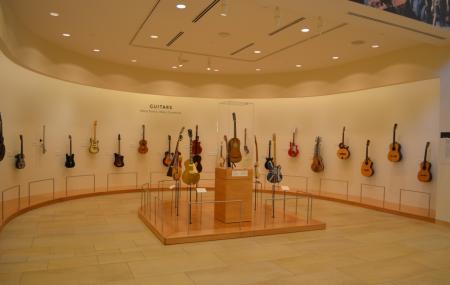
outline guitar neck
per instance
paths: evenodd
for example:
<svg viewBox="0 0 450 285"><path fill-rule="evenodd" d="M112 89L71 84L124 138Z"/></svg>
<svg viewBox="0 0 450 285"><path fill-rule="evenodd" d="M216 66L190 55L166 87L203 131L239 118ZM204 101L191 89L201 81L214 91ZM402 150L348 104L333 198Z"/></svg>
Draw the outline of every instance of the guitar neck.
<svg viewBox="0 0 450 285"><path fill-rule="evenodd" d="M424 165L427 161L427 156L429 145L431 143L427 142L424 154L424 158L423 163Z"/></svg>
<svg viewBox="0 0 450 285"><path fill-rule="evenodd" d="M276 137L274 133L273 138L274 150L273 154L274 152L274 156L273 160L275 165L276 165Z"/></svg>
<svg viewBox="0 0 450 285"><path fill-rule="evenodd" d="M233 113L233 117L234 129L234 138L237 138L237 132L236 121L236 117L235 113Z"/></svg>
<svg viewBox="0 0 450 285"><path fill-rule="evenodd" d="M96 141L97 140L96 135L96 133L97 125L95 121L94 126L94 131L93 129L94 137L94 141Z"/></svg>
<svg viewBox="0 0 450 285"><path fill-rule="evenodd" d="M143 132L142 135L142 140L145 140L145 125L142 125Z"/></svg>
<svg viewBox="0 0 450 285"><path fill-rule="evenodd" d="M365 160L368 161L369 157L368 156L368 150L370 141L369 143L369 140L366 144L366 156Z"/></svg>
<svg viewBox="0 0 450 285"><path fill-rule="evenodd" d="M342 133L342 142L341 140L342 144L344 144L345 132L345 128L344 126Z"/></svg>
<svg viewBox="0 0 450 285"><path fill-rule="evenodd" d="M190 158L190 162L192 165L193 161L192 146L193 146L192 137L190 137L190 145L189 150Z"/></svg>
<svg viewBox="0 0 450 285"><path fill-rule="evenodd" d="M396 132L397 124L394 125L393 134L393 140L392 144L394 145L395 144Z"/></svg>
<svg viewBox="0 0 450 285"><path fill-rule="evenodd" d="M118 154L121 155L121 138L119 134L118 139Z"/></svg>
<svg viewBox="0 0 450 285"><path fill-rule="evenodd" d="M256 135L255 137L255 146L256 158L256 162L260 161L259 160L258 155L258 146L256 138Z"/></svg>
<svg viewBox="0 0 450 285"><path fill-rule="evenodd" d="M168 139L168 151L170 155L171 149L171 137L169 134Z"/></svg>
<svg viewBox="0 0 450 285"><path fill-rule="evenodd" d="M23 138L21 134L20 138L21 144L21 155L23 155Z"/></svg>
<svg viewBox="0 0 450 285"><path fill-rule="evenodd" d="M247 139L247 130L245 127L244 132L244 145L246 145Z"/></svg>

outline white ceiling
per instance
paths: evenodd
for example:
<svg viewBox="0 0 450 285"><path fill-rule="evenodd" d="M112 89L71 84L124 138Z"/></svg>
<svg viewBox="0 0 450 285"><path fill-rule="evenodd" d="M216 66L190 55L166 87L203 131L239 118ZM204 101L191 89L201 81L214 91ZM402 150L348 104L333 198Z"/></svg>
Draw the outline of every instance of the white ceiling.
<svg viewBox="0 0 450 285"><path fill-rule="evenodd" d="M82 54L95 59L152 69L169 70L177 72L232 74L286 72L322 68L370 57L424 43L438 44L449 44L449 31L344 0L221 0L195 24L192 20L214 0L135 0L131 1L115 0L6 0L9 6L19 21L34 34L62 48ZM274 35L268 34L294 21L298 22ZM184 32L171 46L166 45L179 32ZM178 2L188 5L186 9L180 10L175 7ZM227 9L227 17L220 16L224 4ZM311 31L305 34L299 30L307 26ZM48 12L59 12L59 17L51 17ZM232 53L252 43L253 45L237 53ZM279 7L279 22L276 21L276 7ZM151 34L159 35L159 39L150 39ZM379 44L380 48L372 49L371 44ZM183 68L171 69L182 62ZM207 70L208 62L212 70L218 68L217 72ZM63 37L61 33L69 33L71 37ZM332 60L331 56L339 56L339 60ZM260 50L261 54L255 54L254 50ZM92 49L101 49L96 54ZM357 40L361 44L351 44ZM368 20L366 16L376 20Z"/></svg>

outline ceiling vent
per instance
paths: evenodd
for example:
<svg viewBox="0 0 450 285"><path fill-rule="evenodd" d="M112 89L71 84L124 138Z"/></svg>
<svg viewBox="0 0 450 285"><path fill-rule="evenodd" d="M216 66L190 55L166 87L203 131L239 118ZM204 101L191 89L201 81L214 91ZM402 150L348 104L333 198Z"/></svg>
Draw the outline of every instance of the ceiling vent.
<svg viewBox="0 0 450 285"><path fill-rule="evenodd" d="M231 55L235 55L240 52L254 45L256 43L252 42L254 43L251 43L243 47L242 47L235 51L229 54Z"/></svg>
<svg viewBox="0 0 450 285"><path fill-rule="evenodd" d="M214 0L202 11L192 20L192 23L196 23L208 13L216 4L220 2L220 0Z"/></svg>
<svg viewBox="0 0 450 285"><path fill-rule="evenodd" d="M270 36L272 36L292 26L306 19L304 17L300 17L302 18L299 18L275 30L268 34Z"/></svg>
<svg viewBox="0 0 450 285"><path fill-rule="evenodd" d="M168 47L170 46L181 37L184 33L185 32L180 32L172 38L166 45Z"/></svg>

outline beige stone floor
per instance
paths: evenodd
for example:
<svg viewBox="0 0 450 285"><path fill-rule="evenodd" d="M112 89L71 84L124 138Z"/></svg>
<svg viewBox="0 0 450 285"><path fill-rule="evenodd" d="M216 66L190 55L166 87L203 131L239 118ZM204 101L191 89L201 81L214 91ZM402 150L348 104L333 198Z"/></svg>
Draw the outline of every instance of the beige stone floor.
<svg viewBox="0 0 450 285"><path fill-rule="evenodd" d="M169 246L163 246L137 218L137 210L140 196L136 193L88 198L61 203L32 211L13 220L0 234L0 285L24 284L116 284L178 284L298 284L357 285L372 284L383 285L450 284L450 228L356 207L325 201L314 201L314 217L327 222L327 230L260 237Z"/></svg>

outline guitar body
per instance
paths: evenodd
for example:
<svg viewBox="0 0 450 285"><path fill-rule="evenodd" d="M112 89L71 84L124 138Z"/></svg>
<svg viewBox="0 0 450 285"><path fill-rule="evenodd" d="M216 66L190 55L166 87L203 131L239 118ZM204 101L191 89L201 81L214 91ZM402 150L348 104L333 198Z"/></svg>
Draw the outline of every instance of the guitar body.
<svg viewBox="0 0 450 285"><path fill-rule="evenodd" d="M195 140L194 139L192 148L192 152L194 155L198 155L202 153L202 149L201 142L197 140Z"/></svg>
<svg viewBox="0 0 450 285"><path fill-rule="evenodd" d="M242 159L242 155L240 149L240 143L239 139L235 138L231 138L229 142L229 158L232 163L237 163L241 161Z"/></svg>
<svg viewBox="0 0 450 285"><path fill-rule="evenodd" d="M148 151L149 150L147 145L147 143L148 145L147 140L143 139L139 141L139 145L138 152L142 154L146 154Z"/></svg>
<svg viewBox="0 0 450 285"><path fill-rule="evenodd" d="M94 154L98 153L99 151L99 140L95 140L91 138L90 140L89 153Z"/></svg>
<svg viewBox="0 0 450 285"><path fill-rule="evenodd" d="M163 165L167 167L170 166L171 163L173 159L173 153L171 153L168 151L166 151L164 157L162 161Z"/></svg>
<svg viewBox="0 0 450 285"><path fill-rule="evenodd" d="M75 167L75 163L74 154L66 154L66 158L65 165L66 168L73 168Z"/></svg>
<svg viewBox="0 0 450 285"><path fill-rule="evenodd" d="M189 158L188 160L186 160L184 164L185 166L185 168L182 174L182 181L186 184L190 185L197 184L200 179L200 174L199 174L195 165L195 163L191 163Z"/></svg>
<svg viewBox="0 0 450 285"><path fill-rule="evenodd" d="M273 169L274 165L273 164L273 159L272 157L268 157L267 156L266 161L264 165L265 169L269 170Z"/></svg>
<svg viewBox="0 0 450 285"><path fill-rule="evenodd" d="M370 177L374 175L373 162L370 158L367 159L363 161L361 168L361 174L366 177Z"/></svg>
<svg viewBox="0 0 450 285"><path fill-rule="evenodd" d="M311 165L311 170L314 172L318 173L324 171L324 164L321 156L319 155L317 155L313 157L313 161Z"/></svg>
<svg viewBox="0 0 450 285"><path fill-rule="evenodd" d="M432 180L431 167L431 163L427 161L423 162L421 162L420 167L420 169L417 176L418 180L422 182L429 182Z"/></svg>
<svg viewBox="0 0 450 285"><path fill-rule="evenodd" d="M297 157L299 153L299 150L297 145L291 142L290 143L290 147L288 151L288 155L291 157Z"/></svg>
<svg viewBox="0 0 450 285"><path fill-rule="evenodd" d="M24 169L26 165L24 160L25 158L24 154L20 153L16 155L15 156L15 160L16 158L15 165L16 169Z"/></svg>
<svg viewBox="0 0 450 285"><path fill-rule="evenodd" d="M388 160L392 162L397 162L401 161L402 157L401 150L401 145L397 142L393 144L390 144L389 148L390 150L388 154Z"/></svg>
<svg viewBox="0 0 450 285"><path fill-rule="evenodd" d="M337 155L339 159L345 160L349 158L350 157L350 153L349 148L348 146L339 146L339 148L337 152Z"/></svg>
<svg viewBox="0 0 450 285"><path fill-rule="evenodd" d="M0 137L0 161L2 161L4 159L6 150L5 151L4 139L1 135Z"/></svg>
<svg viewBox="0 0 450 285"><path fill-rule="evenodd" d="M124 156L118 153L114 153L114 166L119 167L119 168L124 167Z"/></svg>
<svg viewBox="0 0 450 285"><path fill-rule="evenodd" d="M171 174L172 178L177 181L180 180L180 179L182 175L182 166L181 161L182 163L182 159L181 155L179 155L177 160L179 161L172 167L169 168L172 169Z"/></svg>
<svg viewBox="0 0 450 285"><path fill-rule="evenodd" d="M279 183L282 181L283 177L281 171L281 167L282 166L278 165L273 167L272 168L267 175L267 180L271 183Z"/></svg>
<svg viewBox="0 0 450 285"><path fill-rule="evenodd" d="M193 156L193 162L195 163L197 171L199 172L197 173L201 173L203 169L203 167L201 163L202 157L199 155L197 154Z"/></svg>

